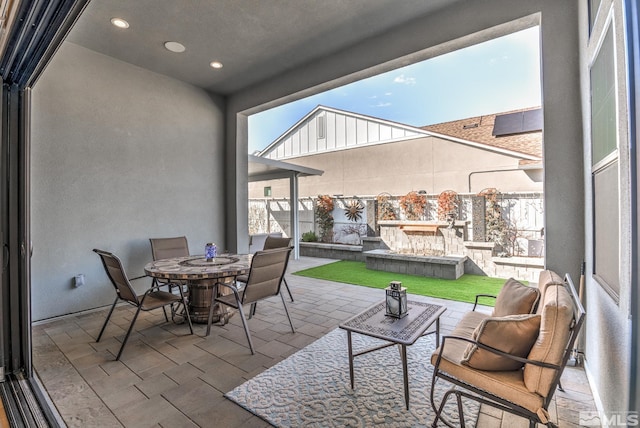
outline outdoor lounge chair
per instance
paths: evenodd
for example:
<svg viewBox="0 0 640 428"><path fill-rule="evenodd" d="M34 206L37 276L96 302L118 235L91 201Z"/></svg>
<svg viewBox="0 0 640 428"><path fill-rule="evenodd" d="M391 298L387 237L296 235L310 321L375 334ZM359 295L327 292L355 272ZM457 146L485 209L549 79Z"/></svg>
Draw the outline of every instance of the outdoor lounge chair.
<svg viewBox="0 0 640 428"><path fill-rule="evenodd" d="M109 252L97 249L92 250L99 255L103 264L105 271L116 291L116 298L109 312L96 341L99 342L109 321L115 307L120 299L136 307L137 309L115 360L119 360L132 330L140 312L163 308L165 319L168 322L165 306L181 302L184 306L191 334L193 334L193 330L184 295L182 291L182 287L178 287L179 295L164 291L158 290L165 284L159 284L153 285L142 295L137 295L130 282L126 274L121 261L117 256Z"/></svg>
<svg viewBox="0 0 640 428"><path fill-rule="evenodd" d="M461 320L449 336L443 336L441 345L430 358L434 367L430 400L436 415L432 426L436 427L440 419L451 428L453 424L441 415L449 397L453 394L457 400L460 427L464 427L462 399L467 398L528 419L530 428L535 428L537 423L555 426L549 419L548 409L565 367L573 351L573 347L585 317L585 313L570 276L566 275L564 280L552 271L542 271L538 286L540 301L536 313L516 315L487 317L471 312ZM453 387L445 393L439 406L435 402L434 392L438 378L452 383ZM533 330L525 326L534 320L538 323ZM528 345L522 345L529 339Z"/></svg>
<svg viewBox="0 0 640 428"><path fill-rule="evenodd" d="M255 354L251 337L242 305L252 304L264 299L280 294L283 305L293 333L296 333L284 298L280 291L283 276L286 270L292 246L271 250L259 251L254 254L246 283L243 288L238 287L237 282L227 283L217 282L212 296L206 335L209 336L215 302L226 305L238 310L240 315L251 352ZM219 295L218 290L220 286L231 288L232 293L227 295Z"/></svg>

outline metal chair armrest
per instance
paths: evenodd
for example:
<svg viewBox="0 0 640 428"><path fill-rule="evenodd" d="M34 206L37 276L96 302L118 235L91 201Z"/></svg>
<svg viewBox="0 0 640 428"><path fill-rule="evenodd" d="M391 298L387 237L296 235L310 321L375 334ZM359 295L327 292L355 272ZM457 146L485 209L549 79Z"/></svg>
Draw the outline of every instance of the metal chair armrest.
<svg viewBox="0 0 640 428"><path fill-rule="evenodd" d="M475 311L480 297L484 297L496 299L497 297L496 295L484 294L477 294L475 297L475 302L472 310Z"/></svg>
<svg viewBox="0 0 640 428"><path fill-rule="evenodd" d="M530 364L549 369L560 370L561 366L536 360L533 360L508 353L468 338L457 336L450 336L443 336L439 354L436 367L439 363L445 347L447 339L452 340L460 340L474 345L482 349L501 356L526 364Z"/></svg>

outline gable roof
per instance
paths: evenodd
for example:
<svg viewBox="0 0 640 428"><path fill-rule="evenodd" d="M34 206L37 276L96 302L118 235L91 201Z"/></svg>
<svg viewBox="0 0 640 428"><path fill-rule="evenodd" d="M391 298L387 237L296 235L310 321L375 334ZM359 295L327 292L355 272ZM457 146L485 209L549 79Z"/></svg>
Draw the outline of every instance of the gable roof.
<svg viewBox="0 0 640 428"><path fill-rule="evenodd" d="M540 110L540 107L535 107L505 112L491 114L436 124L421 127L421 129L439 134L471 141L532 156L538 159L542 159L542 129L505 135L493 135L496 117L522 112Z"/></svg>
<svg viewBox="0 0 640 428"><path fill-rule="evenodd" d="M429 136L435 137L487 150L498 152L520 158L520 165L538 165L542 159L542 138L541 131L526 132L518 134L492 136L496 116L504 115L536 109L525 109L487 115L420 127L415 127L383 119L319 105L304 116L264 149L256 154L256 156L278 158L274 151L284 144L288 138L309 120L323 112L330 112L340 115L378 123L402 131L403 136L385 141L379 141L368 144L376 144ZM353 148L353 145L341 148Z"/></svg>
<svg viewBox="0 0 640 428"><path fill-rule="evenodd" d="M329 112L352 118L375 122L382 125L401 131L402 137L394 138L396 140L401 139L416 138L425 134L425 132L419 128L399 123L362 114L347 111L325 106L318 105L289 128L280 136L265 148L257 153L257 156L264 157L268 155L272 152L287 139L290 135L296 131L298 127L304 125L307 121L323 112Z"/></svg>

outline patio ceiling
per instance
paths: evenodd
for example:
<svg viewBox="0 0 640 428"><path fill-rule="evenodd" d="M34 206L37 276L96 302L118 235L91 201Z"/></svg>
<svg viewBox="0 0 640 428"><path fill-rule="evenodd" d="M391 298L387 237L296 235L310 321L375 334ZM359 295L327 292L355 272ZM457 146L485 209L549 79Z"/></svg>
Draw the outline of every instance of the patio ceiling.
<svg viewBox="0 0 640 428"><path fill-rule="evenodd" d="M231 94L307 63L332 54L390 30L418 17L432 13L461 0L403 0L400 4L395 0L325 0L321 1L279 0L211 0L189 1L163 0L98 0L90 2L67 37L67 41L146 69L169 76L219 94ZM181 43L186 49L181 53L169 52L163 45L168 41ZM115 17L125 19L131 26L126 30L112 26L110 20ZM208 65L212 61L221 61L223 68L214 70Z"/></svg>
<svg viewBox="0 0 640 428"><path fill-rule="evenodd" d="M319 175L323 175L324 171L286 162L249 155L248 172L248 182L265 181L290 178L295 176L299 177Z"/></svg>

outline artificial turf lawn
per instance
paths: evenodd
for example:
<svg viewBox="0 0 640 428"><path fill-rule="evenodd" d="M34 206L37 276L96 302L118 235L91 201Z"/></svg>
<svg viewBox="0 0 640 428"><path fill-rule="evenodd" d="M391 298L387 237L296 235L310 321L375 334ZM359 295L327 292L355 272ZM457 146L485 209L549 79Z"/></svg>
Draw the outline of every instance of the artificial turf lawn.
<svg viewBox="0 0 640 428"><path fill-rule="evenodd" d="M483 276L466 274L456 280L450 280L372 270L368 270L364 262L344 261L338 261L333 263L300 271L293 273L296 275L382 289L386 288L391 281L401 281L403 286L407 288L408 293L457 301L474 303L476 294L488 294L497 295L505 282L504 279L494 278ZM481 304L493 306L493 299L484 299L480 300Z"/></svg>

